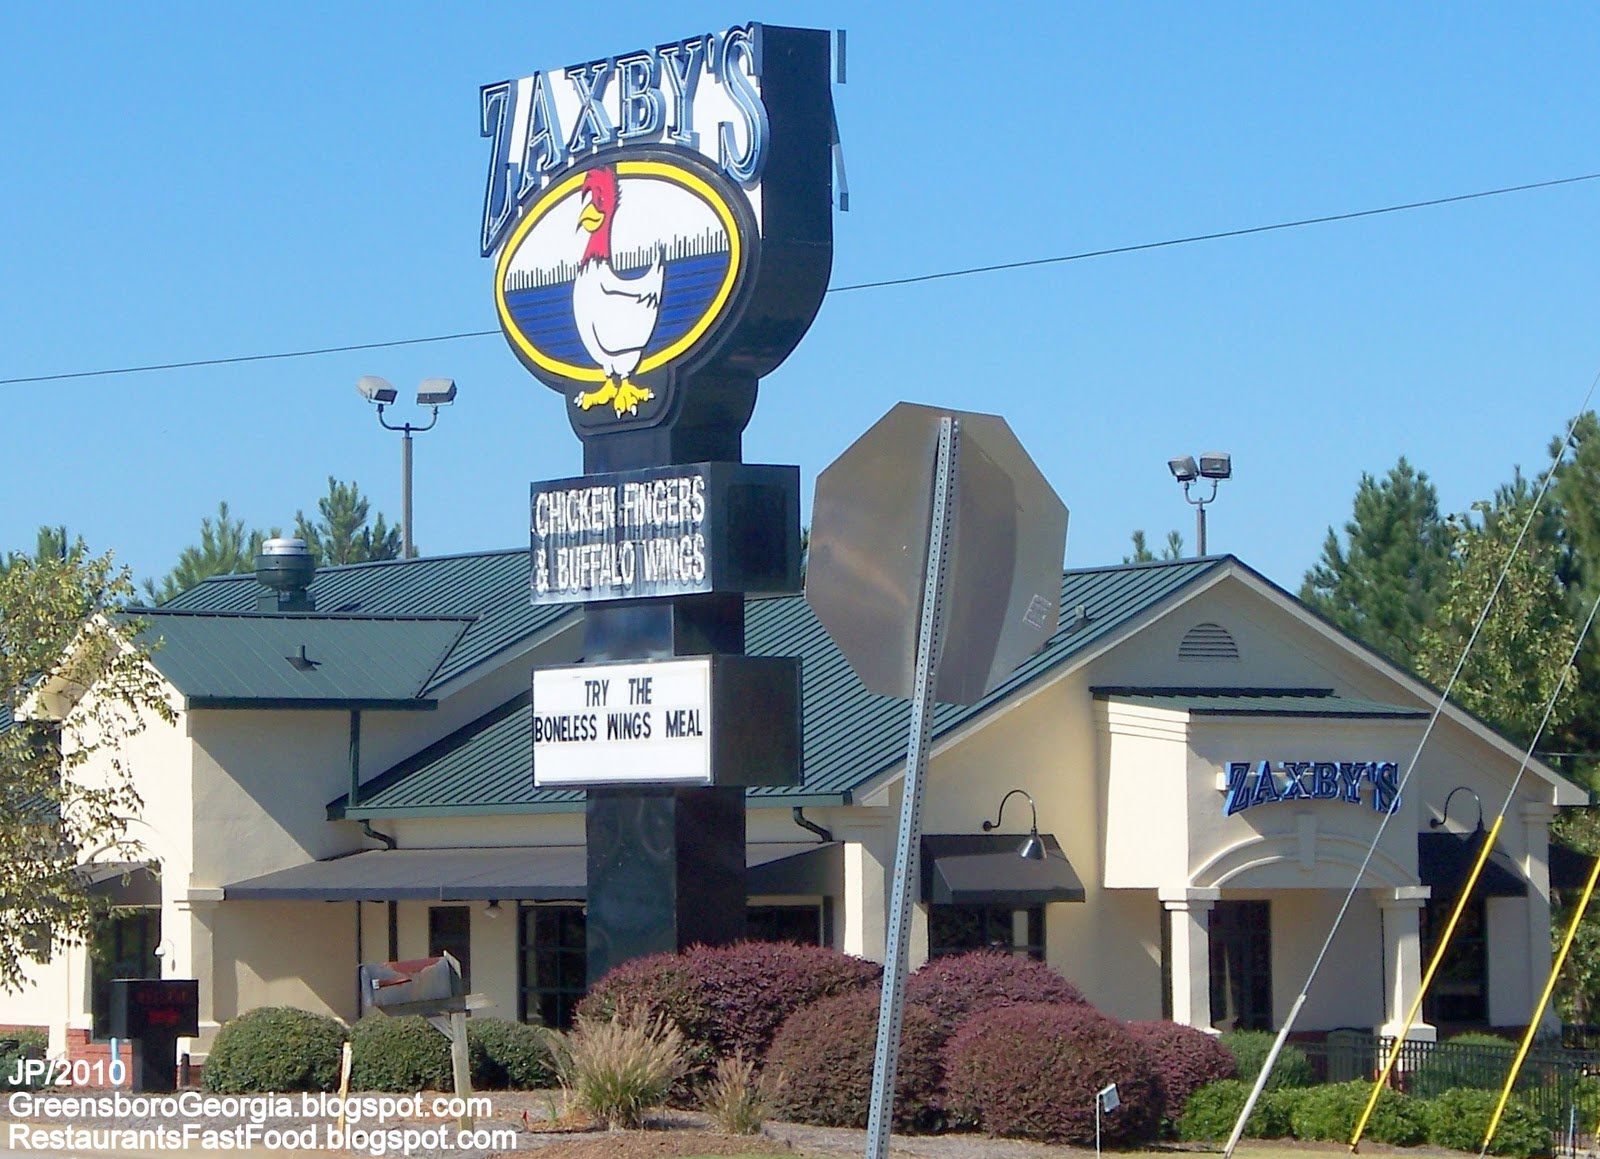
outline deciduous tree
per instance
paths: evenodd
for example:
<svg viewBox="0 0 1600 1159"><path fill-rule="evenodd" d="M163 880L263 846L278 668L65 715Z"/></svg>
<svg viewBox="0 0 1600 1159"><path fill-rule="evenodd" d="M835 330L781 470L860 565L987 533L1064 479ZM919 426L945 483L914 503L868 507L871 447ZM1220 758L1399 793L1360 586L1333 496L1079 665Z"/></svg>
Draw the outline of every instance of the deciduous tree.
<svg viewBox="0 0 1600 1159"><path fill-rule="evenodd" d="M28 959L39 960L86 933L95 908L77 868L88 859L127 859L133 852L125 827L140 805L125 755L125 743L153 718L172 719L156 675L135 640L136 626L116 612L134 593L128 572L115 567L110 556L91 557L79 540L60 553L36 558L12 554L0 575L0 988L20 985Z"/></svg>

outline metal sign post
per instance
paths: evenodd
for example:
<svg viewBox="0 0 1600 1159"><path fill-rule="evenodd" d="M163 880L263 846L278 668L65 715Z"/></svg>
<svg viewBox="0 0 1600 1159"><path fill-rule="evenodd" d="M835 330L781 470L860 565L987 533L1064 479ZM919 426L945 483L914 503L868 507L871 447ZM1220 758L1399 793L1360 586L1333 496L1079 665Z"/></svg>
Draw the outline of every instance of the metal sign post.
<svg viewBox="0 0 1600 1159"><path fill-rule="evenodd" d="M940 420L928 556L921 603L914 691L882 991L874 1061L866 1155L871 1159L886 1159L893 1108L893 1091L902 1025L914 883L918 880L922 800L943 626L947 546L954 503L953 496L959 449L959 420L946 415Z"/></svg>

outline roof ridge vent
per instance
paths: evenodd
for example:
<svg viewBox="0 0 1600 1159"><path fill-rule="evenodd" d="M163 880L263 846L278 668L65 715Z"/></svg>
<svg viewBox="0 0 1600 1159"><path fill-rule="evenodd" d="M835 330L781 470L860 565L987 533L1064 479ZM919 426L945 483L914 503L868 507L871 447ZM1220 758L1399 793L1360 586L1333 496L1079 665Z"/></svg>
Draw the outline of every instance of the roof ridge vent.
<svg viewBox="0 0 1600 1159"><path fill-rule="evenodd" d="M258 593L257 612L314 611L315 603L308 590L315 574L315 561L304 539L291 537L273 537L265 540L254 560L256 580L269 591Z"/></svg>
<svg viewBox="0 0 1600 1159"><path fill-rule="evenodd" d="M1214 622L1202 622L1191 628L1181 641L1178 648L1178 660L1183 661L1203 662L1208 661L1238 661L1240 657L1237 643L1226 628Z"/></svg>

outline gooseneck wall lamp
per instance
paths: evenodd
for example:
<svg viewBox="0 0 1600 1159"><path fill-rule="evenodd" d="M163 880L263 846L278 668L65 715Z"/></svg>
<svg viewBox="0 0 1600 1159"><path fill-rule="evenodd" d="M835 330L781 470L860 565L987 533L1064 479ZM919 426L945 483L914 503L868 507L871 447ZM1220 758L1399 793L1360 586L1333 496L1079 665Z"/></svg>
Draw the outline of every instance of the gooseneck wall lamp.
<svg viewBox="0 0 1600 1159"><path fill-rule="evenodd" d="M983 832L989 832L997 828L1000 824L1005 805L1013 795L1021 795L1029 802L1031 813L1030 833L1017 850L1019 857L1029 860L1044 860L1047 856L1047 852L1038 832L1036 806L1031 795L1019 788L1009 791L1003 796L994 821L984 820L982 826Z"/></svg>
<svg viewBox="0 0 1600 1159"><path fill-rule="evenodd" d="M1438 829L1445 825L1448 818L1451 801L1457 793L1465 792L1471 795L1477 806L1477 821L1473 836L1484 832L1483 808L1481 799L1477 793L1469 787L1462 785L1452 789L1447 796L1439 817L1430 819L1429 824L1430 829Z"/></svg>
<svg viewBox="0 0 1600 1159"><path fill-rule="evenodd" d="M355 387L359 394L369 402L376 404L378 421L385 429L402 432L402 558L409 559L415 555L412 525L412 435L433 429L438 420L439 407L454 403L457 393L455 381L445 378L429 378L420 383L415 399L419 406L431 407L431 417L426 425L403 424L395 425L384 418L385 407L397 400L397 390L386 380L377 376L362 376Z"/></svg>
<svg viewBox="0 0 1600 1159"><path fill-rule="evenodd" d="M1206 506L1216 498L1219 481L1231 478L1231 454L1224 452L1208 452L1200 455L1198 461L1191 454L1169 460L1169 469L1174 477L1183 487L1185 499L1196 508L1196 530L1197 556L1207 555ZM1210 480L1210 492L1202 498L1191 493L1191 486L1201 479Z"/></svg>

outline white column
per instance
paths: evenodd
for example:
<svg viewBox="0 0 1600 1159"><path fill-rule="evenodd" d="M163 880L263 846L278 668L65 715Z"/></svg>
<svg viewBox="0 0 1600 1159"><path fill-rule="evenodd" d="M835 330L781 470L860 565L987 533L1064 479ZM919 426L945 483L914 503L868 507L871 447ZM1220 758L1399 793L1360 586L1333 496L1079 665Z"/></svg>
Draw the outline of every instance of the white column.
<svg viewBox="0 0 1600 1159"><path fill-rule="evenodd" d="M1159 895L1164 909L1163 919L1170 924L1170 1000L1172 1021L1203 1029L1211 1029L1209 957L1209 912L1220 898L1221 890L1217 888L1188 888L1177 891L1161 891Z"/></svg>
<svg viewBox="0 0 1600 1159"><path fill-rule="evenodd" d="M1530 802L1522 805L1520 812L1524 828L1524 854L1520 865L1528 887L1525 911L1527 920L1526 946L1528 955L1527 966L1530 989L1523 1014L1508 1021L1513 1024L1531 1015L1534 1005L1548 981L1554 958L1551 933L1549 870L1548 862L1549 826L1558 810L1546 802ZM1545 1032L1558 1033L1561 1025L1552 1005L1544 1011L1540 1026Z"/></svg>
<svg viewBox="0 0 1600 1159"><path fill-rule="evenodd" d="M224 893L221 889L191 889L185 896L172 899L173 911L186 928L170 941L182 951L172 970L163 968L163 972L198 980L198 1009L199 1038L180 1040L179 1049L198 1056L208 1053L210 1043L220 1023L215 1009L215 957L213 945L214 921Z"/></svg>
<svg viewBox="0 0 1600 1159"><path fill-rule="evenodd" d="M847 953L881 963L886 953L888 903L891 889L895 853L888 823L888 809L872 810L878 816L865 818L855 824L838 824L833 827L834 835L844 843L844 896L839 901L844 914L844 935L840 947Z"/></svg>
<svg viewBox="0 0 1600 1159"><path fill-rule="evenodd" d="M1381 912L1385 993L1384 1021L1375 1031L1379 1035L1399 1036L1406 1018L1421 989L1422 962L1421 957L1420 914L1431 893L1431 886L1406 886L1373 891ZM1411 1025L1408 1037L1428 1041L1436 1040L1436 1028L1420 1019Z"/></svg>

